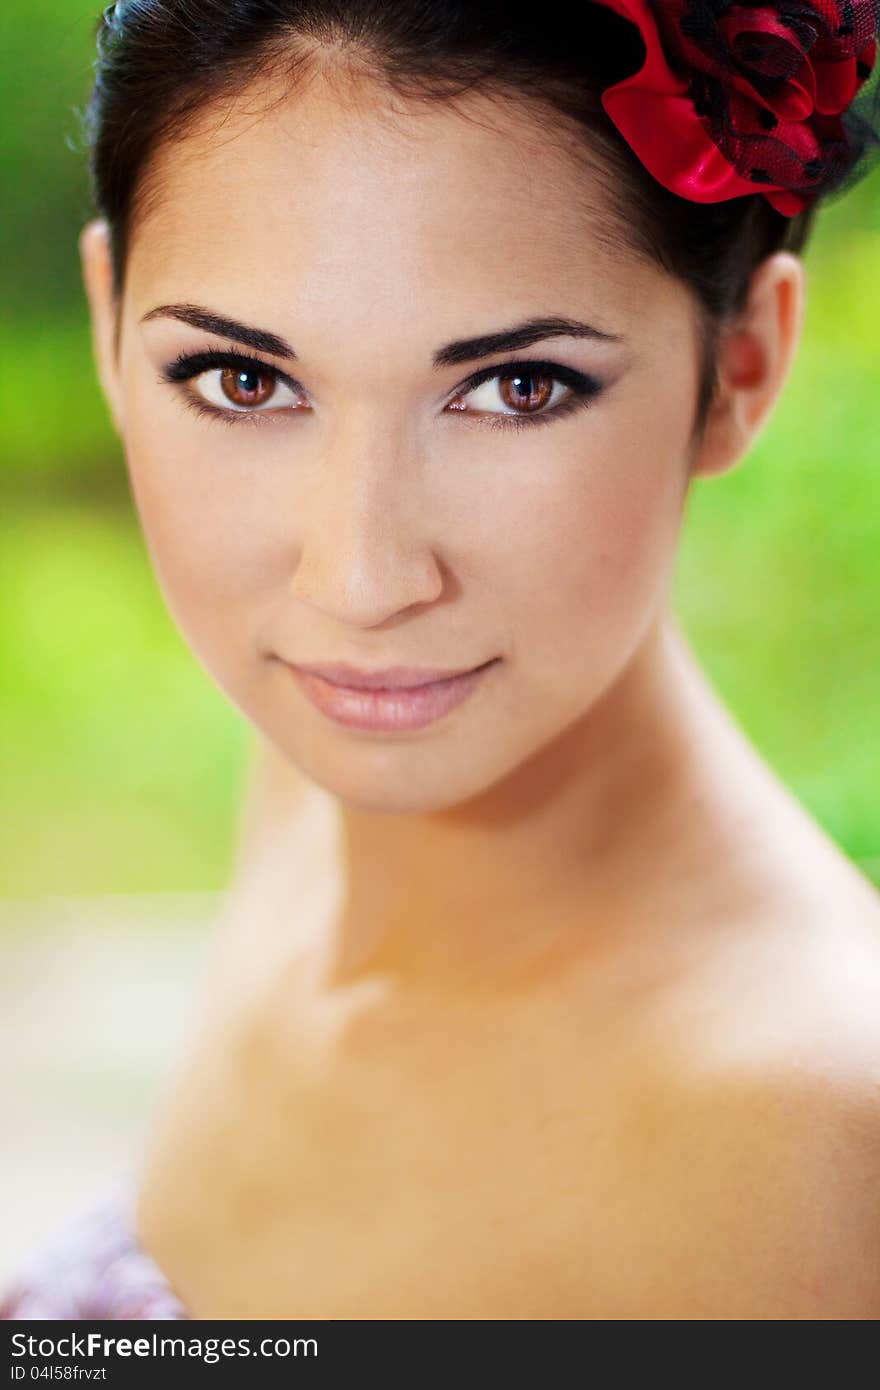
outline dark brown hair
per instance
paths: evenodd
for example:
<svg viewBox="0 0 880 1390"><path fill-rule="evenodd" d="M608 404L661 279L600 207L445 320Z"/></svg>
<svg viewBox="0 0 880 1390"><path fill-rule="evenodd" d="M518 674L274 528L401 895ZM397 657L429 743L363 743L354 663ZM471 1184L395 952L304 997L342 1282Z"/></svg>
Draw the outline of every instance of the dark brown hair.
<svg viewBox="0 0 880 1390"><path fill-rule="evenodd" d="M600 91L642 66L645 46L635 27L604 5L587 3L556 16L535 5L454 0L174 0L122 0L106 7L98 23L95 85L84 113L95 206L110 226L115 293L121 297L131 231L150 199L149 160L168 141L181 139L204 109L231 97L262 74L277 73L294 84L308 72L312 59L328 50L337 65L374 77L405 98L450 101L469 92L532 103L537 120L571 122L583 132L585 151L599 170L626 249L654 262L690 289L698 310L703 368L693 432L699 436L716 389L717 338L723 325L743 307L753 270L779 248L801 253L807 241L816 204L792 218L778 213L759 192L715 204L698 204L672 194L650 176L603 111Z"/></svg>

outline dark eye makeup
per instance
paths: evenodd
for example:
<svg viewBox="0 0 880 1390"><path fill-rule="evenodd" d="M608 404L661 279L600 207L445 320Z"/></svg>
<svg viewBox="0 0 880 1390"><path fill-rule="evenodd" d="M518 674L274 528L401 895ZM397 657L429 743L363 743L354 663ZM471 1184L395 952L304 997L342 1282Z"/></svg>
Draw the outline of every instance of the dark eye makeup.
<svg viewBox="0 0 880 1390"><path fill-rule="evenodd" d="M557 362L531 359L497 364L479 369L458 386L452 394L452 399L467 395L485 382L495 378L538 377L550 378L566 386L570 393L562 402L548 409L529 413L454 411L482 426L505 429L531 428L566 417L588 406L604 389L604 384L594 377ZM256 373L285 384L294 392L306 394L301 384L280 369L260 359L232 349L181 353L162 368L158 382L179 387L206 372L220 368ZM285 409L223 409L209 403L192 390L183 389L178 392L183 403L198 414L212 417L229 424L249 423L258 424L268 423L265 417L291 413Z"/></svg>

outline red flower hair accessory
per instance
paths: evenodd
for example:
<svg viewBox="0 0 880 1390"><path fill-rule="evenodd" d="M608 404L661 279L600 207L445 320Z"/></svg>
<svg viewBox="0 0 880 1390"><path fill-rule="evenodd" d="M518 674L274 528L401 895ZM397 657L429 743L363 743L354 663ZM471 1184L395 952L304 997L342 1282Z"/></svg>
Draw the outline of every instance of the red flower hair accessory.
<svg viewBox="0 0 880 1390"><path fill-rule="evenodd" d="M712 203L759 192L783 215L795 216L819 195L840 187L870 146L880 143L872 118L847 109L874 70L880 32L880 0L791 0L777 5L731 0L598 0L638 26L647 52L641 69L603 91L601 99L607 115L654 178L671 191L692 201ZM880 86L874 83L871 98L876 111Z"/></svg>

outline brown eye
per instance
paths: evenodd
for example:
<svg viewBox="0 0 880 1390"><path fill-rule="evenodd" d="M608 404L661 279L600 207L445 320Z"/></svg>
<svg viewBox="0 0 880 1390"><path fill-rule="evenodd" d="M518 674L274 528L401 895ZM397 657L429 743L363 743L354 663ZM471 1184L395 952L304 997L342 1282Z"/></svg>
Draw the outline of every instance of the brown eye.
<svg viewBox="0 0 880 1390"><path fill-rule="evenodd" d="M226 367L221 371L220 384L224 395L231 403L240 408L260 405L272 396L276 386L276 380L271 374L247 367Z"/></svg>
<svg viewBox="0 0 880 1390"><path fill-rule="evenodd" d="M446 405L446 410L473 416L481 423L500 428L514 428L537 425L568 417L581 408L586 408L604 389L602 381L564 365L543 360L529 360L510 363L478 371Z"/></svg>
<svg viewBox="0 0 880 1390"><path fill-rule="evenodd" d="M555 378L546 374L518 372L518 373L498 376L500 393L505 405L518 411L529 413L543 409L552 395Z"/></svg>
<svg viewBox="0 0 880 1390"><path fill-rule="evenodd" d="M599 388L593 380L569 368L541 361L509 363L502 368L477 373L469 390L462 391L449 405L448 409L481 416L488 420L490 416L498 417L490 423L502 424L505 420L513 424L552 417L567 412L570 402L596 394ZM500 402L502 410L496 409Z"/></svg>

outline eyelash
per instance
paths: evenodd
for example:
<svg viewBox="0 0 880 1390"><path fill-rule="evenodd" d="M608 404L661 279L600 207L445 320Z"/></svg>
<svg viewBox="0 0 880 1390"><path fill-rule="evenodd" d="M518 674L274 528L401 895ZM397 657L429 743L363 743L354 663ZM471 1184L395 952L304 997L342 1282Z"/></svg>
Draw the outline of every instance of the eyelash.
<svg viewBox="0 0 880 1390"><path fill-rule="evenodd" d="M494 412L473 416L479 424L490 428L513 429L531 428L563 418L589 406L604 388L596 378L555 362L544 360L521 360L483 368L472 374L455 390L454 397L467 395L489 380L518 375L538 375L550 377L567 386L572 394L559 405L532 415ZM278 369L259 359L233 350L211 350L194 353L181 353L164 367L159 378L160 383L179 386L208 371L223 368L257 371L285 384L295 391L303 390L299 384ZM267 422L261 418L284 412L268 410L224 410L208 403L190 391L180 391L182 402L198 415L210 417L231 425L246 423L261 425Z"/></svg>

